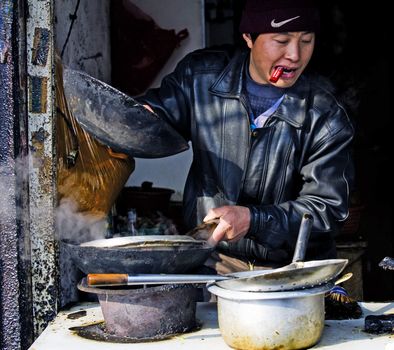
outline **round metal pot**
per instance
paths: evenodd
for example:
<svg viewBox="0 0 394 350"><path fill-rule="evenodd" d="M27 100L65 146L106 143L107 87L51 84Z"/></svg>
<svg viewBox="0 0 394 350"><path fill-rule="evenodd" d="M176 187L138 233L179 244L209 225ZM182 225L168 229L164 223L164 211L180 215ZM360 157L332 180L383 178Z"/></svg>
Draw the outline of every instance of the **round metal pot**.
<svg viewBox="0 0 394 350"><path fill-rule="evenodd" d="M164 339L171 335L188 332L195 329L197 325L195 316L198 291L197 287L193 285L178 284L176 285L162 285L150 287L133 289L125 287L120 289L99 288L95 287L88 287L85 277L77 287L82 291L96 294L98 298L104 318L106 333L121 337L126 337L136 339Z"/></svg>
<svg viewBox="0 0 394 350"><path fill-rule="evenodd" d="M213 284L208 286L209 291L217 296L218 314L218 321L221 334L226 344L235 349L260 350L272 349L291 350L307 348L317 343L320 339L323 331L325 318L324 309L324 294L333 286L331 284L303 290L274 292L240 292L222 288Z"/></svg>

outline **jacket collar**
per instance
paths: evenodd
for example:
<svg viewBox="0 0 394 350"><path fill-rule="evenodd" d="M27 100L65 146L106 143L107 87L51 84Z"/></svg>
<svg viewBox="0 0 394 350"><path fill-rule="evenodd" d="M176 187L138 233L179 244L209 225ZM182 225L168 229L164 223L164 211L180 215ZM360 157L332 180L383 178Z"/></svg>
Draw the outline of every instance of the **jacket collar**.
<svg viewBox="0 0 394 350"><path fill-rule="evenodd" d="M244 72L250 51L243 50L236 53L217 79L211 86L209 90L212 93L216 95L228 98L241 98L243 87ZM283 101L272 116L285 121L297 128L301 128L304 122L307 110L306 99L310 87L308 80L303 76L301 76L296 83L296 84L287 90Z"/></svg>
<svg viewBox="0 0 394 350"><path fill-rule="evenodd" d="M243 50L236 53L222 72L216 81L210 87L209 91L217 95L229 98L240 98L242 93L242 87L243 83L244 71L249 53L249 51Z"/></svg>
<svg viewBox="0 0 394 350"><path fill-rule="evenodd" d="M303 126L307 113L308 106L307 103L307 98L310 85L308 81L304 76L300 76L296 83L291 88L287 89L285 96L283 101L278 108L274 113L273 116L285 121L296 128L300 128Z"/></svg>

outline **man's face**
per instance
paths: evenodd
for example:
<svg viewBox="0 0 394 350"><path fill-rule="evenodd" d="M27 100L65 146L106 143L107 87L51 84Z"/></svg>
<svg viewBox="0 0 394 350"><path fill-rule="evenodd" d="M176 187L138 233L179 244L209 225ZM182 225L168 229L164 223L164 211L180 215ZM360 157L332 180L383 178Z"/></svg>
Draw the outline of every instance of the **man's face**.
<svg viewBox="0 0 394 350"><path fill-rule="evenodd" d="M271 84L281 88L286 88L293 85L304 70L311 58L314 49L315 39L315 34L310 32L288 32L284 33L268 33L260 34L254 42L247 33L242 35L251 51L249 68L252 79L258 83L267 84ZM284 67L282 75L275 84L269 81L272 74L277 67Z"/></svg>

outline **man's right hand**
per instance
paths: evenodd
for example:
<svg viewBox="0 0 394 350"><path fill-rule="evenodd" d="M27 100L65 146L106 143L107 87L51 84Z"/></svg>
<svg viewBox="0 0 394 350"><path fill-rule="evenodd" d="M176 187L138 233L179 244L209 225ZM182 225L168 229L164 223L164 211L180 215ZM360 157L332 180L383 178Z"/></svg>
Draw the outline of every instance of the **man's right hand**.
<svg viewBox="0 0 394 350"><path fill-rule="evenodd" d="M223 240L225 241L236 242L246 235L249 229L250 223L250 213L249 208L241 206L224 206L212 209L211 209L203 220L205 222L215 219L219 219L219 223L207 241L212 246L216 246L218 242Z"/></svg>

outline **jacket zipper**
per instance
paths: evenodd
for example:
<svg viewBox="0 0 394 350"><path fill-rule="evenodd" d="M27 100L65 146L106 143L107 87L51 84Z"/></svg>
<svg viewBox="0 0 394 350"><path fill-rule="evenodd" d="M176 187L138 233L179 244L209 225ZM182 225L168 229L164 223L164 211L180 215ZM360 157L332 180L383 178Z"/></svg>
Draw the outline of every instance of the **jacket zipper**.
<svg viewBox="0 0 394 350"><path fill-rule="evenodd" d="M287 151L284 163L284 170L281 177L280 184L278 191L278 195L276 198L275 204L277 204L281 203L284 189L284 185L287 171L287 165L288 165L291 152L291 147L289 146Z"/></svg>
<svg viewBox="0 0 394 350"><path fill-rule="evenodd" d="M248 123L248 131L249 129L248 136L247 155L246 154L244 165L244 170L242 175L241 184L238 195L238 199L242 192L245 184L245 179L250 156L251 140L251 125L247 104L243 96L241 96L240 99L242 105L245 110Z"/></svg>
<svg viewBox="0 0 394 350"><path fill-rule="evenodd" d="M268 152L270 149L271 142L273 133L273 128L270 128L268 138L268 140L265 152L264 159L264 167L262 177L259 188L258 193L258 199L259 203L261 203L263 194L263 190L264 190L267 178L268 160Z"/></svg>

